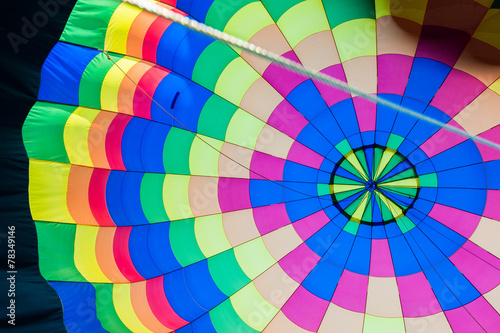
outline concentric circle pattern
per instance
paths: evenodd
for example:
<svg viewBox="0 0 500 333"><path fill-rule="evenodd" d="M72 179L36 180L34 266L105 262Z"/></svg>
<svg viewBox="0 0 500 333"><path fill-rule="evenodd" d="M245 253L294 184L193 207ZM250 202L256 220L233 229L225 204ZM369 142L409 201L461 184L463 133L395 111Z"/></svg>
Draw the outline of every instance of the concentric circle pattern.
<svg viewBox="0 0 500 333"><path fill-rule="evenodd" d="M78 0L61 37L43 65L38 100L23 125L23 140L30 159L29 203L37 229L41 274L59 294L68 331L79 332L364 332L498 332L500 325L500 209L500 151L427 122L324 84L119 1ZM420 114L500 144L500 41L498 0L446 2L435 0L383 0L287 1L165 0L161 5L213 27L266 48L289 59Z"/></svg>

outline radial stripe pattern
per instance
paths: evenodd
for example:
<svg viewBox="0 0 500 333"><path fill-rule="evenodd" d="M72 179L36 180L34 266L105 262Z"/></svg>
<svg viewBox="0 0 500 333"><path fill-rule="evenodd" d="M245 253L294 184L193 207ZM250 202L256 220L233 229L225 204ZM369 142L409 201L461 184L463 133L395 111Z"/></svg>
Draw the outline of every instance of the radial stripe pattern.
<svg viewBox="0 0 500 333"><path fill-rule="evenodd" d="M23 126L23 139L30 161L29 200L37 230L40 272L60 296L67 330L93 332L472 332L495 332L500 326L500 250L498 243L500 212L500 151L447 131L429 123L320 83L118 0L78 0L60 38L43 65L39 95ZM491 0L438 1L434 0L338 0L334 1L304 0L162 0L161 5L412 110L500 144L500 30L498 26L500 2ZM89 304L92 317L82 316L79 304Z"/></svg>

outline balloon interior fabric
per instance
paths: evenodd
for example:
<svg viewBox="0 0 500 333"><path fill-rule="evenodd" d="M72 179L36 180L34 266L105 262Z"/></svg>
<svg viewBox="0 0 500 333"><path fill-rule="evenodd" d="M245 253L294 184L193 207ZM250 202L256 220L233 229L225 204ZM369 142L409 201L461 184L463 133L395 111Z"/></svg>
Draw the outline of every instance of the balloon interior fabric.
<svg viewBox="0 0 500 333"><path fill-rule="evenodd" d="M37 232L40 272L60 296L66 328L71 332L481 332L496 332L500 326L500 207L500 151L306 77L118 0L78 0L59 40L43 64L38 100L23 124L23 139L29 158L29 201ZM161 5L385 99L493 142L500 143L500 2L491 0L462 1L316 0L165 0ZM91 315L81 315L81 304Z"/></svg>

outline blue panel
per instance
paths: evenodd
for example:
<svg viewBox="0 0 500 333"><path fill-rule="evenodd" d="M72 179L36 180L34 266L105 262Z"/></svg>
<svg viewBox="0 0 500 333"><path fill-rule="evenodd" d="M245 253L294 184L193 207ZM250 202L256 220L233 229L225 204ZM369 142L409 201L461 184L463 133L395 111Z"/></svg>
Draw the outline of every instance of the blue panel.
<svg viewBox="0 0 500 333"><path fill-rule="evenodd" d="M471 188L486 189L487 187L487 182L485 168L482 163L469 166L443 171L437 173L439 187ZM500 173L500 169L496 169L496 173Z"/></svg>
<svg viewBox="0 0 500 333"><path fill-rule="evenodd" d="M132 171L144 171L141 159L141 145L142 139L147 128L150 122L148 120L137 117L132 117L128 123L124 131L121 144L122 156L124 165L127 170Z"/></svg>
<svg viewBox="0 0 500 333"><path fill-rule="evenodd" d="M322 210L320 201L316 198L311 198L309 199L301 200L290 202L285 202L287 212L289 216L291 221L294 222Z"/></svg>
<svg viewBox="0 0 500 333"><path fill-rule="evenodd" d="M208 313L196 320L189 325L190 326L192 327L192 333L217 333L213 325L209 314ZM179 333L179 330L175 331Z"/></svg>
<svg viewBox="0 0 500 333"><path fill-rule="evenodd" d="M423 156L420 155L421 156L417 161L417 158L419 155L420 149L414 152L416 153L411 156L410 155L410 159L414 165L416 171L419 176L426 174L434 173L435 169L431 161L432 160L427 159L423 160ZM413 161L415 161L416 160L415 164ZM418 162L418 161L422 161L423 162Z"/></svg>
<svg viewBox="0 0 500 333"><path fill-rule="evenodd" d="M388 238L392 258L394 265L396 276L401 276L414 274L422 270L421 269L406 240L404 236L398 236L394 237Z"/></svg>
<svg viewBox="0 0 500 333"><path fill-rule="evenodd" d="M206 15L214 0L177 0L176 7L189 14L201 22L205 22Z"/></svg>
<svg viewBox="0 0 500 333"><path fill-rule="evenodd" d="M41 81L38 95L38 99L66 104L79 105L79 87L82 74L89 63L100 51L64 43L58 42L51 51L44 63L41 72Z"/></svg>
<svg viewBox="0 0 500 333"><path fill-rule="evenodd" d="M319 196L318 198L322 207L323 210L327 208L328 208L333 205L331 197L332 196L328 194L328 195Z"/></svg>
<svg viewBox="0 0 500 333"><path fill-rule="evenodd" d="M123 180L121 196L122 196L122 202L125 213L129 221L131 221L133 225L145 225L149 223L143 211L141 201L140 192L141 184L144 174L132 172L134 173L127 172ZM119 195L116 192L115 195Z"/></svg>
<svg viewBox="0 0 500 333"><path fill-rule="evenodd" d="M338 228L343 229L348 222L349 221L347 217L340 213L338 209L334 206L331 206L335 208L333 211L333 209L329 209L332 211L328 215L330 218L332 223L334 223Z"/></svg>
<svg viewBox="0 0 500 333"><path fill-rule="evenodd" d="M468 165L480 163L482 162L482 158L475 144L472 140L468 140L435 156L431 158L432 161L436 170L439 171Z"/></svg>
<svg viewBox="0 0 500 333"><path fill-rule="evenodd" d="M436 202L444 205L467 211L474 214L478 215L482 215L484 210L485 206L487 191L478 189L455 189L439 188L437 197Z"/></svg>
<svg viewBox="0 0 500 333"><path fill-rule="evenodd" d="M341 229L333 223L331 221L319 230L308 239L305 242L307 246L319 256L322 257L330 247L341 231Z"/></svg>
<svg viewBox="0 0 500 333"><path fill-rule="evenodd" d="M300 84L289 93L286 98L306 119L310 120L312 119L323 110L327 109L327 106L319 92L313 82L309 79Z"/></svg>
<svg viewBox="0 0 500 333"><path fill-rule="evenodd" d="M381 104L377 104L376 127L377 131L391 132L397 115L397 112L393 109L387 106ZM386 94L379 94L378 97L396 104L398 105L401 103L402 97L398 95ZM385 145L385 142L382 144Z"/></svg>
<svg viewBox="0 0 500 333"><path fill-rule="evenodd" d="M427 215L419 211L414 208L411 208L406 212L406 216L409 218L417 225L425 219L427 218Z"/></svg>
<svg viewBox="0 0 500 333"><path fill-rule="evenodd" d="M122 188L123 180L127 172L121 171L111 170L106 184L106 204L110 215L112 219L117 226L128 226L132 225L132 221L129 220L124 210L122 199L121 195L116 195L122 192Z"/></svg>
<svg viewBox="0 0 500 333"><path fill-rule="evenodd" d="M313 118L311 122L325 138L327 138L332 145L335 145L345 139L345 137L342 131L337 122L330 111L326 109Z"/></svg>
<svg viewBox="0 0 500 333"><path fill-rule="evenodd" d="M283 190L282 186L278 183L266 180L250 180L250 186L249 184L250 192L250 198L252 207L257 207L279 203L281 203L284 201L283 194Z"/></svg>
<svg viewBox="0 0 500 333"><path fill-rule="evenodd" d="M375 131L371 131L367 132L362 132L361 134L361 138L364 146L367 146L375 143Z"/></svg>
<svg viewBox="0 0 500 333"><path fill-rule="evenodd" d="M217 305L225 300L228 297L220 291L211 277L208 267L207 261L203 260L195 264L188 266L185 270L186 283L191 295L200 306L208 310L212 309Z"/></svg>
<svg viewBox="0 0 500 333"><path fill-rule="evenodd" d="M89 283L55 282L48 282L55 290L61 300L63 311L63 315L64 324L68 332L94 332L92 333L107 332L101 325L96 312L96 294L94 286ZM13 330L22 332L22 327L20 330ZM43 302L43 300L38 301Z"/></svg>
<svg viewBox="0 0 500 333"><path fill-rule="evenodd" d="M287 160L284 165L283 178L284 181L298 181L305 182L316 183L318 175L318 170L310 167Z"/></svg>
<svg viewBox="0 0 500 333"><path fill-rule="evenodd" d="M428 217L418 226L422 231L448 258L452 255L466 242L466 238L444 225L433 219Z"/></svg>
<svg viewBox="0 0 500 333"><path fill-rule="evenodd" d="M303 287L315 295L325 300L330 301L332 297L343 271L343 269L328 262L324 260L320 260L314 268L302 283Z"/></svg>
<svg viewBox="0 0 500 333"><path fill-rule="evenodd" d="M424 142L439 130L441 127L423 120L419 120L415 126L407 137L410 140L414 142ZM433 119L443 122L447 123L451 118L440 110L432 106L428 106L424 113L424 115Z"/></svg>
<svg viewBox="0 0 500 333"><path fill-rule="evenodd" d="M337 238L336 238L331 246L326 253L323 258L329 262L340 267L344 268L354 243L356 237L348 232L342 231Z"/></svg>
<svg viewBox="0 0 500 333"><path fill-rule="evenodd" d="M161 272L163 274L169 273L175 270L182 268L181 264L177 260L168 241L169 237L170 222L161 223L151 224L149 228L148 240L147 244L149 253L155 265Z"/></svg>
<svg viewBox="0 0 500 333"><path fill-rule="evenodd" d="M461 306L461 303L457 299L453 293L447 286L436 272L435 269L424 270L424 273L440 305L444 311L453 309Z"/></svg>
<svg viewBox="0 0 500 333"><path fill-rule="evenodd" d="M173 70L178 73L190 79L191 79L194 67L201 53L205 50L207 46L214 42L213 38L197 32L191 31L181 42L177 48L174 57L173 66Z"/></svg>
<svg viewBox="0 0 500 333"><path fill-rule="evenodd" d="M361 137L362 136L358 133L352 135L347 138L347 140L351 147L361 147L363 144Z"/></svg>
<svg viewBox="0 0 500 333"><path fill-rule="evenodd" d="M297 141L298 141L307 147L318 153L323 156L327 155L333 147L331 143L326 139L310 124L307 124L297 137Z"/></svg>
<svg viewBox="0 0 500 333"><path fill-rule="evenodd" d="M140 275L146 279L148 279L159 276L162 274L154 263L149 253L148 244L148 240L149 226L135 226L137 227L132 227L128 243L130 256L135 268Z"/></svg>
<svg viewBox="0 0 500 333"><path fill-rule="evenodd" d="M331 205L324 209L324 213L329 217L327 218L334 219L335 222L335 219L338 217L343 217L343 216L335 206ZM347 220L346 221L340 228L343 228Z"/></svg>
<svg viewBox="0 0 500 333"><path fill-rule="evenodd" d="M335 170L335 175L346 178L362 183L364 183L364 180L359 176L348 171L342 167L340 167Z"/></svg>
<svg viewBox="0 0 500 333"><path fill-rule="evenodd" d="M323 161L321 166L320 169L321 170L328 173L331 173L335 166L335 163L331 161L339 161L342 157L342 156L336 149L332 149L330 153L326 157Z"/></svg>
<svg viewBox="0 0 500 333"><path fill-rule="evenodd" d="M491 190L493 189L496 190L500 190L500 160L495 160L497 161L493 161L484 163L484 166L486 170L487 180L487 188Z"/></svg>
<svg viewBox="0 0 500 333"><path fill-rule="evenodd" d="M416 149L418 148L415 144L408 140L404 140L397 149L399 153L408 158L412 164L415 164L419 162L424 159L425 159L429 158L420 150L417 151L421 152L419 154L419 158L413 157L412 154L416 154L417 153Z"/></svg>
<svg viewBox="0 0 500 333"><path fill-rule="evenodd" d="M438 189L430 188L421 188L420 190L418 199L415 202L413 206L415 209L424 214L428 214L431 210L433 208L436 196L437 190ZM429 194L429 196L426 195Z"/></svg>
<svg viewBox="0 0 500 333"><path fill-rule="evenodd" d="M451 69L449 66L437 61L425 58L417 58L414 59L412 68L405 92L405 96L412 97L423 101L429 103L436 93L448 75Z"/></svg>
<svg viewBox="0 0 500 333"><path fill-rule="evenodd" d="M193 298L190 293L188 288L187 288L183 270L178 270L164 276L164 284L165 294L174 311L182 318L187 321L192 321L202 315L206 312Z"/></svg>
<svg viewBox="0 0 500 333"><path fill-rule="evenodd" d="M394 237L402 235L402 234L401 230L397 224L398 223L388 223L390 224L385 224L385 231L387 235L387 237Z"/></svg>
<svg viewBox="0 0 500 333"><path fill-rule="evenodd" d="M326 172L321 171L317 172L317 183L322 184L328 184L330 181L331 173L327 172Z"/></svg>
<svg viewBox="0 0 500 333"><path fill-rule="evenodd" d="M383 220L379 204L381 204L380 200L376 200L374 195L372 195L372 222L382 222ZM386 233L384 227L384 234Z"/></svg>
<svg viewBox="0 0 500 333"><path fill-rule="evenodd" d="M413 127L417 122L417 118L413 116L400 112L397 116L392 132L401 136L402 137L406 137ZM426 104L412 98L404 97L401 104L402 106L411 110L418 113L423 113L426 107Z"/></svg>
<svg viewBox="0 0 500 333"><path fill-rule="evenodd" d="M420 265L423 270L428 269L440 263L448 258L429 240L429 238L418 228L413 228L404 235L407 241L418 261Z"/></svg>
<svg viewBox="0 0 500 333"><path fill-rule="evenodd" d="M364 151L365 156L368 168L368 174L371 175L373 174L373 170L374 154L374 148L365 148Z"/></svg>
<svg viewBox="0 0 500 333"><path fill-rule="evenodd" d="M373 226L372 227L372 238L375 239L383 239L387 238L387 234L386 234L384 225L375 225Z"/></svg>
<svg viewBox="0 0 500 333"><path fill-rule="evenodd" d="M210 91L194 83L191 83L183 89L178 96L173 109L174 119L174 126L184 129L186 128L196 133L200 113L207 100L213 95Z"/></svg>
<svg viewBox="0 0 500 333"><path fill-rule="evenodd" d="M387 143L390 133L388 132L378 131L377 129L375 136L375 143L381 145L381 146L385 146Z"/></svg>
<svg viewBox="0 0 500 333"><path fill-rule="evenodd" d="M481 296L481 295L475 288L463 275L458 269L450 260L447 260L435 267L437 272L441 278L446 284L451 291L453 291L455 297L459 300L461 304L468 304L474 300Z"/></svg>
<svg viewBox="0 0 500 333"><path fill-rule="evenodd" d="M360 237L356 237L348 260L346 265L346 269L352 272L364 275L369 275L370 260L371 252L371 239Z"/></svg>
<svg viewBox="0 0 500 333"><path fill-rule="evenodd" d="M359 129L357 117L352 99L346 99L330 107L331 112L337 121L345 136L348 137L359 133Z"/></svg>
<svg viewBox="0 0 500 333"><path fill-rule="evenodd" d="M371 238L372 236L372 225L360 224L358 228L357 235L357 237Z"/></svg>
<svg viewBox="0 0 500 333"><path fill-rule="evenodd" d="M176 23L172 23L166 30L160 40L158 45L157 52L157 64L169 69L173 70L174 58L178 47L182 41L191 31L187 28L181 25Z"/></svg>
<svg viewBox="0 0 500 333"><path fill-rule="evenodd" d="M173 111L171 107L176 96L180 96L180 92L183 91L189 82L185 79L174 73L170 73L160 82L154 94L153 99L163 108L161 108L155 103L151 103L151 119L169 125L173 125L173 118L172 120Z"/></svg>
<svg viewBox="0 0 500 333"><path fill-rule="evenodd" d="M284 200L288 202L288 201L292 201L297 200L317 197L317 183L287 182L283 182L283 190ZM331 204L331 199L330 202Z"/></svg>
<svg viewBox="0 0 500 333"><path fill-rule="evenodd" d="M141 144L141 158L143 167L146 172L155 173L165 173L163 158L164 147L167 135L171 128L170 126L154 122L150 122L143 136Z"/></svg>
<svg viewBox="0 0 500 333"><path fill-rule="evenodd" d="M351 204L364 194L364 188L363 190L359 190L359 192L357 192L339 202L338 203L343 210L347 209Z"/></svg>
<svg viewBox="0 0 500 333"><path fill-rule="evenodd" d="M398 174L402 172L411 168L413 166L406 160L404 160L404 161L400 163L389 172L383 177L380 180L379 178L379 182L387 180L393 176Z"/></svg>

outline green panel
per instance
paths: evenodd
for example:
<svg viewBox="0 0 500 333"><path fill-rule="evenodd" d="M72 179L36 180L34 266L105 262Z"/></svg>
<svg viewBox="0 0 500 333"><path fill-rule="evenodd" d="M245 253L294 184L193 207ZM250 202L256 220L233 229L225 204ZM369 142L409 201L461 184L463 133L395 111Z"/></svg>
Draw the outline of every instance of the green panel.
<svg viewBox="0 0 500 333"><path fill-rule="evenodd" d="M356 176L361 180L363 180L363 177L358 171L348 160L344 160L344 162L342 162L341 167L348 171L352 174Z"/></svg>
<svg viewBox="0 0 500 333"><path fill-rule="evenodd" d="M318 196L330 195L331 194L330 191L329 184L317 184Z"/></svg>
<svg viewBox="0 0 500 333"><path fill-rule="evenodd" d="M390 220L394 218L394 216L387 206L384 203L381 199L377 197L378 204L382 214L383 220L388 221L386 220ZM389 200L391 199L386 199Z"/></svg>
<svg viewBox="0 0 500 333"><path fill-rule="evenodd" d="M251 281L241 269L236 259L233 248L208 259L208 265L210 274L217 286L226 296L230 296L239 290Z"/></svg>
<svg viewBox="0 0 500 333"><path fill-rule="evenodd" d="M228 125L234 114L239 108L222 98L216 95L212 95L205 104L200 115L198 125L198 133L224 141Z"/></svg>
<svg viewBox="0 0 500 333"><path fill-rule="evenodd" d="M368 221L373 222L372 220L373 212L372 205L373 193L371 193L368 198L368 203L362 218L363 221Z"/></svg>
<svg viewBox="0 0 500 333"><path fill-rule="evenodd" d="M345 140L344 140L336 145L335 147L341 154L345 156L348 152L349 153L352 149L350 145L346 138Z"/></svg>
<svg viewBox="0 0 500 333"><path fill-rule="evenodd" d="M67 121L71 114L76 110L75 106L57 104L38 101L33 107L29 113L23 126L22 131L24 144L29 158L36 159L69 163L69 159L64 144L64 128Z"/></svg>
<svg viewBox="0 0 500 333"><path fill-rule="evenodd" d="M35 222L38 240L39 265L41 274L46 280L53 281L87 282L75 266L74 257L74 247L76 231L76 225L72 224L65 224L42 222Z"/></svg>
<svg viewBox="0 0 500 333"><path fill-rule="evenodd" d="M95 288L96 294L96 311L97 317L101 324L104 329L110 332L117 332L132 333L122 322L116 312L113 301L113 284L92 284Z"/></svg>
<svg viewBox="0 0 500 333"><path fill-rule="evenodd" d="M73 10L69 18L60 40L99 49L104 49L104 43L109 22L114 12L121 2L116 0L79 0Z"/></svg>
<svg viewBox="0 0 500 333"><path fill-rule="evenodd" d="M305 0L282 0L278 1L272 0L261 0L261 1L264 5L275 22L277 22L282 15L290 8L295 5L304 1Z"/></svg>
<svg viewBox="0 0 500 333"><path fill-rule="evenodd" d="M190 174L189 163L189 154L194 137L194 134L188 131L180 129L176 127L172 127L167 136L163 153L163 160L166 173L171 174L179 174L188 175Z"/></svg>
<svg viewBox="0 0 500 333"><path fill-rule="evenodd" d="M398 219L397 220L397 224L402 232L404 233L414 228L415 226L415 225L408 217L404 216L403 216Z"/></svg>
<svg viewBox="0 0 500 333"><path fill-rule="evenodd" d="M194 219L187 219L185 220L175 221L170 224L169 238L173 252L176 258L183 267L187 266L205 259L205 257L201 251L197 243L195 234Z"/></svg>
<svg viewBox="0 0 500 333"><path fill-rule="evenodd" d="M342 184L355 185L359 185L364 184L364 183L347 178L346 178L339 176L335 176L334 179L334 184Z"/></svg>
<svg viewBox="0 0 500 333"><path fill-rule="evenodd" d="M411 198L413 198L416 196L417 190L416 188L395 187L394 187L382 186L381 187L381 188L388 191L389 192L395 193L400 195L407 196Z"/></svg>
<svg viewBox="0 0 500 333"><path fill-rule="evenodd" d="M364 197L364 195L360 195L357 199L350 204L344 211L351 216L353 215L356 210L360 205Z"/></svg>
<svg viewBox="0 0 500 333"><path fill-rule="evenodd" d="M170 220L165 210L163 202L163 184L165 177L163 174L158 174L146 173L143 177L140 189L140 195L142 208L145 215L149 222L153 223L166 221Z"/></svg>
<svg viewBox="0 0 500 333"><path fill-rule="evenodd" d="M347 1L323 1L323 3L329 22L331 28L333 28L340 24L350 20L361 18L375 18L375 4L374 0L351 0Z"/></svg>
<svg viewBox="0 0 500 333"><path fill-rule="evenodd" d="M405 158L399 154L395 154L391 159L379 176L378 179L382 178L391 171L399 164L405 160ZM396 177L402 174L406 174L408 171L412 173L412 176L415 176L415 171L414 173L413 169L409 169L405 171L393 176L392 178ZM405 178L409 178L407 177L402 177Z"/></svg>
<svg viewBox="0 0 500 333"><path fill-rule="evenodd" d="M366 56L377 56L376 33L376 23L375 19L367 18L358 19L349 21L343 23L332 30L341 62L345 62L354 58Z"/></svg>
<svg viewBox="0 0 500 333"><path fill-rule="evenodd" d="M207 25L215 28L222 31L225 27L227 23L234 14L239 10L248 4L258 0L215 0L210 7L207 13L205 21Z"/></svg>
<svg viewBox="0 0 500 333"><path fill-rule="evenodd" d="M438 185L438 179L436 173L430 173L432 174L428 174L419 176L419 182L421 187L437 187Z"/></svg>
<svg viewBox="0 0 500 333"><path fill-rule="evenodd" d="M194 67L193 71L192 80L197 83L210 90L210 91L214 91L218 79L223 71L238 55L235 51L226 44L218 41L215 41L205 48L205 49L199 57Z"/></svg>
<svg viewBox="0 0 500 333"><path fill-rule="evenodd" d="M335 193L335 197L339 202L347 198L363 191L366 189L362 188L360 189L359 189L343 192L339 193Z"/></svg>
<svg viewBox="0 0 500 333"><path fill-rule="evenodd" d="M381 160L384 150L378 147L374 149L373 165L372 170L372 179L374 177Z"/></svg>
<svg viewBox="0 0 500 333"><path fill-rule="evenodd" d="M386 146L396 151L404 140L404 138L398 135L394 134L391 133L387 142Z"/></svg>
<svg viewBox="0 0 500 333"><path fill-rule="evenodd" d="M343 230L350 233L354 235L356 235L360 224L352 221L348 221Z"/></svg>
<svg viewBox="0 0 500 333"><path fill-rule="evenodd" d="M79 88L79 104L82 106L91 107L97 109L101 109L101 90L104 79L108 72L114 65L112 61L108 59L104 53L99 53L94 58L87 66L82 75ZM109 54L116 63L124 56L118 56Z"/></svg>
<svg viewBox="0 0 500 333"><path fill-rule="evenodd" d="M405 179L410 178L416 178L416 174L413 168L410 168L387 179L380 183L383 184L389 182ZM392 169L388 169L387 166L385 170L389 171ZM382 178L382 176L378 178ZM386 171L384 174L387 173Z"/></svg>
<svg viewBox="0 0 500 333"><path fill-rule="evenodd" d="M356 155L358 160L363 168L365 175L369 175L369 171L366 159L366 154L365 156L364 150L359 150L355 152L355 156Z"/></svg>
<svg viewBox="0 0 500 333"><path fill-rule="evenodd" d="M248 326L237 314L233 308L231 303L229 299L228 299L222 303L210 312L210 317L212 322L215 329L218 333L232 333L236 332L241 333L257 333L257 331Z"/></svg>

